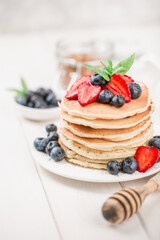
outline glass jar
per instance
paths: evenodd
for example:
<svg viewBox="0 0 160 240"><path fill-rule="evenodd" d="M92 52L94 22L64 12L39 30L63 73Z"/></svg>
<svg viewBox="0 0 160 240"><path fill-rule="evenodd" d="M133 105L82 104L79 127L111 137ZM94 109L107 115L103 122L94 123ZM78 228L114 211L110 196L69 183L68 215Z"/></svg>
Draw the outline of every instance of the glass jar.
<svg viewBox="0 0 160 240"><path fill-rule="evenodd" d="M56 45L56 57L57 57L59 77L63 87L66 88L70 82L73 76L77 79L82 75L89 75L91 74L95 71L91 71L84 66L85 63L93 65L98 66L100 65L99 60L106 62L107 59L112 57L114 49L114 44L110 42L105 40L79 41L75 41L75 39L71 40L66 40L58 41Z"/></svg>

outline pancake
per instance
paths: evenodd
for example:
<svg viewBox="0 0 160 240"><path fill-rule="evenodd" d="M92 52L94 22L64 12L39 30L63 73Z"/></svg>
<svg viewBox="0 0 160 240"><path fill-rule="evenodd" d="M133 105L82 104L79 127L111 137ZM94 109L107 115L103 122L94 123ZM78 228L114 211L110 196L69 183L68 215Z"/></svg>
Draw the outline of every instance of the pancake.
<svg viewBox="0 0 160 240"><path fill-rule="evenodd" d="M149 95L148 89L146 85L143 83L138 83L140 84L142 89L142 93L140 97L136 99L131 99L133 100L129 103L124 104L122 107L118 108L115 107L110 104L104 104L96 101L89 104L84 107L83 107L79 104L78 100L68 100L64 97L61 104L61 108L65 111L70 115L82 117L88 119L98 119L96 118L105 119L122 119L146 111L149 106L151 101Z"/></svg>
<svg viewBox="0 0 160 240"><path fill-rule="evenodd" d="M62 118L66 120L68 122L80 125L87 126L98 129L116 129L129 128L136 125L141 122L145 120L150 116L154 109L154 105L152 103L145 112L138 114L135 115L128 118L120 119L112 120L114 119L95 119L89 120L81 117L73 116L69 115L68 113L63 111L61 112Z"/></svg>
<svg viewBox="0 0 160 240"><path fill-rule="evenodd" d="M61 126L66 128L72 132L74 134L80 137L92 138L96 138L109 139L113 141L124 140L132 138L137 135L141 133L143 131L150 125L151 121L151 117L148 117L147 119L134 126L130 128L116 129L96 129L89 127L81 125L74 124L63 120Z"/></svg>
<svg viewBox="0 0 160 240"><path fill-rule="evenodd" d="M66 158L67 161L73 164L75 164L81 167L88 168L90 168L100 170L107 170L107 164L99 163L91 163L86 161L82 161L77 159L70 158Z"/></svg>
<svg viewBox="0 0 160 240"><path fill-rule="evenodd" d="M94 159L117 159L124 158L132 156L134 156L137 149L137 147L128 148L116 150L104 151L93 149L87 147L79 143L73 141L69 139L60 133L60 139L63 144L68 148L72 150L78 154L87 158ZM146 146L147 144L147 142L146 142L142 145Z"/></svg>
<svg viewBox="0 0 160 240"><path fill-rule="evenodd" d="M127 140L119 141L113 141L104 139L90 138L86 138L80 137L74 134L66 128L62 127L59 129L60 133L69 139L73 141L81 144L89 148L94 149L102 150L103 151L116 150L125 148L136 147L141 145L148 140L153 136L153 131L152 122L147 129L146 129L142 132L134 137Z"/></svg>

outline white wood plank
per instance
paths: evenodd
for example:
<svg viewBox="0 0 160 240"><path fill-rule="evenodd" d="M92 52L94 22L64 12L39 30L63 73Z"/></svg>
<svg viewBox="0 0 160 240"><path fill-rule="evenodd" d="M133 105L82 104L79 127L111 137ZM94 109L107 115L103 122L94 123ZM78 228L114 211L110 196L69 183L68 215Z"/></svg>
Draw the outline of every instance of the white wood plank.
<svg viewBox="0 0 160 240"><path fill-rule="evenodd" d="M1 111L0 120L0 134L1 138L0 163L1 167L0 168L0 239L7 240L13 239L14 240L28 240L37 239L42 240L46 239L49 240L53 239L58 240L60 239L56 224L52 214L36 169L31 157L28 152L21 127L15 113L7 93L3 94L0 90L0 107Z"/></svg>
<svg viewBox="0 0 160 240"><path fill-rule="evenodd" d="M142 206L138 212L138 214L137 214L146 232L149 237L149 239L158 240L159 240L160 232L159 224L160 210L160 191L158 191L148 196L148 197L144 202ZM146 183L151 177L147 177L147 178L139 180L129 182L125 182L121 184L123 188L137 187L142 185Z"/></svg>
<svg viewBox="0 0 160 240"><path fill-rule="evenodd" d="M82 239L93 240L99 239L103 240L107 237L112 240L117 239L128 239L128 237L131 239L148 239L148 238L139 220L136 215L132 218L123 224L117 226L113 226L105 221L102 216L101 211L101 207L106 198L116 191L120 190L121 188L119 184L108 184L92 183L88 183L66 179L55 175L43 169L37 165L38 170L40 175L48 197L50 203L52 208L62 235L63 239L70 240L75 239L77 240ZM46 123L34 123L26 120L22 120L23 129L27 138L30 149L32 147L34 138L40 136L46 136L45 129Z"/></svg>

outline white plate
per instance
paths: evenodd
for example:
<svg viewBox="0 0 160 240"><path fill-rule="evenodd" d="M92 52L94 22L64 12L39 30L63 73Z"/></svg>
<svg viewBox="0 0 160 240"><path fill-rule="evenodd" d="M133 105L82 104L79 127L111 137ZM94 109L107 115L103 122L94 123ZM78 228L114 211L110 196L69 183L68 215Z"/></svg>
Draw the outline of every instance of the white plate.
<svg viewBox="0 0 160 240"><path fill-rule="evenodd" d="M65 159L59 162L56 162L51 159L47 154L39 152L33 148L32 151L33 156L38 163L44 168L58 175L68 178L76 180L78 180L90 182L118 182L134 180L146 177L154 174L160 171L160 163L156 164L145 173L140 173L137 171L131 175L120 172L119 174L115 176L108 173L107 171L103 170L98 170L86 168L81 167L67 162Z"/></svg>

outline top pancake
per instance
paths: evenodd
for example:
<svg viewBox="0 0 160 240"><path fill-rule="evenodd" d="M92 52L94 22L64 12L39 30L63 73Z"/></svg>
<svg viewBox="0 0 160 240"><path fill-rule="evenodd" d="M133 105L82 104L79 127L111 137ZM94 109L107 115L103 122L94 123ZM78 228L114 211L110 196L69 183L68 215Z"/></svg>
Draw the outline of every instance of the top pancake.
<svg viewBox="0 0 160 240"><path fill-rule="evenodd" d="M93 102L83 107L79 104L78 100L68 100L64 97L61 104L61 108L65 111L70 115L72 115L82 117L88 119L94 119L98 118L103 119L121 119L127 117L132 116L136 114L141 113L147 110L147 109L150 104L150 100L147 86L143 83L138 83L140 84L142 89L142 93L140 97L136 99L132 99L130 103L125 103L122 107L118 108L110 104L103 104L99 102Z"/></svg>

